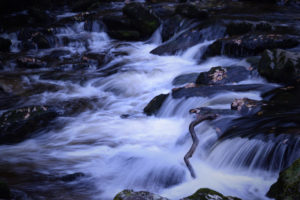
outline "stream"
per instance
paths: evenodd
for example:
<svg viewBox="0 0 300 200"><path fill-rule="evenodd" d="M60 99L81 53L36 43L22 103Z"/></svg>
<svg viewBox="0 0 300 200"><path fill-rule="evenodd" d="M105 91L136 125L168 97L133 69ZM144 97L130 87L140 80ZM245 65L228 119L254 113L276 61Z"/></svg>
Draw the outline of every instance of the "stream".
<svg viewBox="0 0 300 200"><path fill-rule="evenodd" d="M201 42L175 55L156 55L149 53L162 43L160 27L148 40L140 42L125 42L112 39L107 34L103 25L94 23L91 31L86 31L83 22L77 22L69 26L57 28L55 34L59 41L49 49L28 51L26 54L41 57L49 55L55 51L68 52L58 57L66 59L89 53L110 55L110 59L99 68L97 63L89 63L88 67L80 68L74 72L72 67L66 66L62 69L45 68L31 69L4 68L0 73L4 76L17 76L25 86L36 85L51 85L58 89L46 90L28 95L11 106L52 105L83 98L89 102L89 108L73 115L57 117L51 127L42 130L35 136L17 144L9 145L0 145L0 175L7 178L10 185L29 194L28 199L101 199L105 200L112 199L119 192L125 189L146 190L171 199L179 199L190 195L200 188L211 188L227 196L235 196L245 200L267 200L266 194L270 187L276 180L281 169L300 155L298 139L293 142L294 147L288 158L284 156L289 146L281 141L280 135L268 140L254 138L238 137L220 140L216 128L207 122L200 123L196 128L200 143L191 161L196 173L197 179L192 179L183 159L192 143L188 130L189 123L195 118L187 111L197 107L207 107L221 109L229 109L234 99L246 97L261 101L261 91L233 92L224 92L205 97L180 98L176 99L169 96L155 116L146 116L142 111L152 98L160 94L168 94L175 86L171 83L175 77L184 74L204 72L215 66L234 66L249 67L249 63L242 59L223 56L215 56L199 62L199 59L209 44L218 39L222 29L212 32ZM262 84L278 87L257 76L234 84ZM71 182L65 182L51 178L80 172L85 175ZM12 40L12 51L17 54L23 54L18 47L19 42L15 33L1 35ZM57 13L56 19L64 19L77 13ZM234 114L229 116L222 116L220 120L224 118L233 119L239 116ZM63 41L65 37L71 38L66 46ZM8 109L2 109L2 113Z"/></svg>

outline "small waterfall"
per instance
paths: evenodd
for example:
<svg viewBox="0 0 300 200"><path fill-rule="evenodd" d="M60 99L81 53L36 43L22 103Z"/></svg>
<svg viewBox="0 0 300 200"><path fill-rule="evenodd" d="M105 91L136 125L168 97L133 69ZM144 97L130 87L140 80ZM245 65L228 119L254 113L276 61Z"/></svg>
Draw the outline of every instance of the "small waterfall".
<svg viewBox="0 0 300 200"><path fill-rule="evenodd" d="M292 138L286 135L270 136L275 138L270 139L270 137L261 135L259 139L255 138L247 139L249 138L238 138L227 139L217 144L212 150L208 156L207 160L214 166L218 168L237 169L251 171L261 170L275 172L277 173L291 164L294 160L300 156L300 138Z"/></svg>

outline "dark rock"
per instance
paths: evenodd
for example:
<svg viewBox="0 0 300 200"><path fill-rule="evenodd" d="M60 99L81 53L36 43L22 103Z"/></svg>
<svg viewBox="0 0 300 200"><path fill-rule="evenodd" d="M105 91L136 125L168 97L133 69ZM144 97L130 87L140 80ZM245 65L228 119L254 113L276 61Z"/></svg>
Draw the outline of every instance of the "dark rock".
<svg viewBox="0 0 300 200"><path fill-rule="evenodd" d="M33 7L28 10L28 12L29 16L33 18L35 24L38 24L44 26L51 23L54 20L49 13L46 13L45 11L38 8Z"/></svg>
<svg viewBox="0 0 300 200"><path fill-rule="evenodd" d="M251 31L253 27L254 26L250 23L245 22L242 22L238 23L229 23L226 27L226 32L229 36L240 35L245 34Z"/></svg>
<svg viewBox="0 0 300 200"><path fill-rule="evenodd" d="M121 30L119 31L108 31L108 35L112 37L113 38L121 40L130 41L136 41L141 39L141 36L139 32L138 31L130 30Z"/></svg>
<svg viewBox="0 0 300 200"><path fill-rule="evenodd" d="M192 109L188 112L193 113L200 113L202 115L209 115L213 114L220 115L232 115L236 113L236 111L228 109L215 109L207 107L201 107L199 108Z"/></svg>
<svg viewBox="0 0 300 200"><path fill-rule="evenodd" d="M279 49L274 49L276 50L265 50L262 55L262 57L259 64L258 71L260 75L264 77L270 81L286 83L296 83L294 82L300 83L300 53L292 52Z"/></svg>
<svg viewBox="0 0 300 200"><path fill-rule="evenodd" d="M46 67L47 63L44 62L38 58L30 57L21 57L17 59L17 66L21 68L41 68Z"/></svg>
<svg viewBox="0 0 300 200"><path fill-rule="evenodd" d="M157 4L155 5L151 5L151 8L155 15L161 19L163 19L163 20L171 18L175 13L175 8L173 4Z"/></svg>
<svg viewBox="0 0 300 200"><path fill-rule="evenodd" d="M140 32L141 36L146 38L151 36L159 26L161 24L160 23L157 17L152 14L148 8L139 3L131 3L126 5L125 5L123 9L123 13L130 19L133 26Z"/></svg>
<svg viewBox="0 0 300 200"><path fill-rule="evenodd" d="M225 196L220 193L210 189L206 188L202 188L197 191L192 195L188 197L182 199L185 200L210 200L214 199L223 200L242 200L240 199L235 197Z"/></svg>
<svg viewBox="0 0 300 200"><path fill-rule="evenodd" d="M197 73L189 73L191 74L186 74L180 75L174 78L172 82L173 85L181 85L189 83L193 83L196 82L197 78L200 75Z"/></svg>
<svg viewBox="0 0 300 200"><path fill-rule="evenodd" d="M242 36L236 36L228 38L219 39L209 46L207 50L204 55L204 57L215 56L220 55L224 55L232 57L238 57L251 56L258 55L266 49L281 48L292 48L298 45L300 43L295 39L285 35L273 34L247 34Z"/></svg>
<svg viewBox="0 0 300 200"><path fill-rule="evenodd" d="M11 192L7 184L3 182L0 180L0 199L10 199L11 197Z"/></svg>
<svg viewBox="0 0 300 200"><path fill-rule="evenodd" d="M89 7L93 4L97 2L97 0L76 0L72 2L72 10L75 11L75 12L88 10Z"/></svg>
<svg viewBox="0 0 300 200"><path fill-rule="evenodd" d="M248 70L244 67L235 66L229 67L222 67L218 66L220 67L215 67L211 68L208 72L201 72L199 76L197 77L196 84L201 85L223 85L229 83L233 83L242 81L247 79L250 75L250 71Z"/></svg>
<svg viewBox="0 0 300 200"><path fill-rule="evenodd" d="M243 114L247 114L251 112L255 113L258 112L263 104L261 101L251 99L247 98L243 98L241 99L236 99L232 102L231 107L232 110L236 110Z"/></svg>
<svg viewBox="0 0 300 200"><path fill-rule="evenodd" d="M145 191L134 192L133 190L125 190L117 194L114 198L114 200L167 200L169 199L160 196L156 194L155 194Z"/></svg>
<svg viewBox="0 0 300 200"><path fill-rule="evenodd" d="M78 180L80 178L85 176L85 174L80 172L77 173L66 175L62 177L61 178L62 181L67 182L72 182Z"/></svg>
<svg viewBox="0 0 300 200"><path fill-rule="evenodd" d="M104 16L103 19L104 24L107 26L108 30L133 30L133 25L132 27L130 19L125 16L116 15L114 16Z"/></svg>
<svg viewBox="0 0 300 200"><path fill-rule="evenodd" d="M269 32L273 30L272 25L268 23L263 22L258 24L255 26L255 29L258 31L266 32Z"/></svg>
<svg viewBox="0 0 300 200"><path fill-rule="evenodd" d="M281 172L280 173L279 177L276 183L273 184L267 194L268 197L273 198L277 200L285 200L289 199L293 200L300 199L300 190L299 192L300 184L300 159L298 159L288 168Z"/></svg>
<svg viewBox="0 0 300 200"><path fill-rule="evenodd" d="M12 43L11 42L9 39L5 39L0 37L0 51L5 52L6 52L10 51L10 47Z"/></svg>
<svg viewBox="0 0 300 200"><path fill-rule="evenodd" d="M150 53L158 55L172 55L178 52L186 50L188 48L206 40L212 40L216 38L214 37L219 37L224 35L223 27L217 26L210 26L205 28L201 25L192 28L182 33L175 38L159 46L150 52Z"/></svg>
<svg viewBox="0 0 300 200"><path fill-rule="evenodd" d="M41 33L37 33L33 35L33 40L37 45L39 49L47 49L51 47L50 43L46 37L42 34Z"/></svg>
<svg viewBox="0 0 300 200"><path fill-rule="evenodd" d="M32 106L20 108L3 113L0 119L0 126L1 130L0 137L0 144L12 144L20 142L32 136L33 134L41 129L45 129L46 126L54 119L58 116L58 113L52 109L46 106Z"/></svg>
<svg viewBox="0 0 300 200"><path fill-rule="evenodd" d="M146 115L151 115L156 114L159 110L163 103L169 95L170 94L161 94L152 99L144 109L144 113L148 114Z"/></svg>
<svg viewBox="0 0 300 200"><path fill-rule="evenodd" d="M202 10L200 9L196 6L192 4L180 4L176 7L176 11L175 12L183 16L190 18L196 18L202 20L207 19L209 15L207 11L206 10Z"/></svg>
<svg viewBox="0 0 300 200"><path fill-rule="evenodd" d="M278 107L276 110L284 110L289 111L287 110L293 109L294 106L296 111L297 110L297 106L300 106L300 100L299 102L300 96L300 89L299 85L295 85L297 86L290 86L277 88L268 92L264 93L262 96L264 100L268 102L269 105L272 105Z"/></svg>
<svg viewBox="0 0 300 200"><path fill-rule="evenodd" d="M189 87L179 88L173 89L172 96L174 98L181 98L185 97L186 98L202 96L205 97L209 97L219 93L226 92L239 92L258 91L265 92L269 91L275 87L275 86L260 84L246 84L244 85L215 85L209 86Z"/></svg>
<svg viewBox="0 0 300 200"><path fill-rule="evenodd" d="M183 20L181 16L180 15L176 15L170 18L169 18L163 22L162 29L162 34L161 32L162 37L162 41L164 42L170 39L176 33L180 30L180 24L182 21Z"/></svg>

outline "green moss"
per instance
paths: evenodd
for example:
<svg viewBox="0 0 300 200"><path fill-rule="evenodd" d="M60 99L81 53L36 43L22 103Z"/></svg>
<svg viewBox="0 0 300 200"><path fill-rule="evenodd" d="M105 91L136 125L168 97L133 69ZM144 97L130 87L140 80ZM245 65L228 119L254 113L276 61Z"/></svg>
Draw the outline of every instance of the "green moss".
<svg viewBox="0 0 300 200"><path fill-rule="evenodd" d="M290 167L280 173L279 177L276 183L272 185L267 195L278 200L300 199L300 190L299 192L300 184L300 159L299 159L293 163Z"/></svg>

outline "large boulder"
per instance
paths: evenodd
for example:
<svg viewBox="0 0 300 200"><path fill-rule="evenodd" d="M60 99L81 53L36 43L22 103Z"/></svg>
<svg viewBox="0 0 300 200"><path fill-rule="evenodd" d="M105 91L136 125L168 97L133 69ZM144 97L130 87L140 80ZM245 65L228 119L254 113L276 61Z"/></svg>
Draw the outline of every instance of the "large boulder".
<svg viewBox="0 0 300 200"><path fill-rule="evenodd" d="M160 196L156 194L155 194L145 191L134 192L133 190L125 190L117 194L114 198L114 200L167 200L169 199Z"/></svg>
<svg viewBox="0 0 300 200"><path fill-rule="evenodd" d="M245 68L246 67L238 66L225 67L217 66L219 67L215 67L211 68L208 72L201 72L199 76L197 77L196 84L201 85L223 85L229 83L233 83L242 81L247 79L250 75L250 71Z"/></svg>
<svg viewBox="0 0 300 200"><path fill-rule="evenodd" d="M267 194L268 197L273 198L277 200L293 200L300 199L300 159L298 159L288 168L284 170L280 173L279 177L276 183L273 184Z"/></svg>
<svg viewBox="0 0 300 200"><path fill-rule="evenodd" d="M207 50L204 55L204 57L207 57L221 55L225 55L231 57L241 57L258 55L262 52L267 49L280 48L286 49L287 48L293 48L299 44L298 40L289 36L285 35L275 34L247 34L240 36L234 36L232 37L219 39L209 46Z"/></svg>
<svg viewBox="0 0 300 200"><path fill-rule="evenodd" d="M142 191L136 192L132 190L124 190L116 195L113 200L169 200L166 198L146 191ZM210 189L206 188L202 188L197 191L192 195L184 198L180 200L240 200L240 199L235 197L225 196L220 193Z"/></svg>
<svg viewBox="0 0 300 200"><path fill-rule="evenodd" d="M259 71L260 75L266 78L270 81L286 83L292 83L296 82L300 83L300 53L287 51L280 49L276 49L272 50L265 50L262 55L258 68L258 73Z"/></svg>
<svg viewBox="0 0 300 200"><path fill-rule="evenodd" d="M141 36L146 38L151 36L160 25L160 23L157 17L151 13L151 11L142 4L140 3L131 3L124 6L123 11L124 15L126 15L131 21L133 26L140 32Z"/></svg>
<svg viewBox="0 0 300 200"><path fill-rule="evenodd" d="M144 113L146 113L148 115L156 114L159 110L163 103L169 95L170 94L161 94L157 96L152 99L144 109Z"/></svg>
<svg viewBox="0 0 300 200"><path fill-rule="evenodd" d="M4 52L8 52L10 49L11 44L12 44L10 40L9 39L1 38L0 36L0 53L1 51Z"/></svg>
<svg viewBox="0 0 300 200"><path fill-rule="evenodd" d="M0 126L1 130L0 135L0 144L12 144L20 142L31 136L36 132L40 130L45 128L50 122L58 116L58 114L55 110L50 108L46 106L31 106L27 107L20 108L8 111L2 114L0 118Z"/></svg>
<svg viewBox="0 0 300 200"><path fill-rule="evenodd" d="M185 200L242 200L238 198L237 197L225 196L220 193L215 191L211 189L205 188L201 188L192 195L182 199Z"/></svg>
<svg viewBox="0 0 300 200"><path fill-rule="evenodd" d="M151 51L150 53L158 55L173 55L177 53L178 52L183 51L206 40L212 40L224 35L224 32L223 27L217 25L213 26L199 25L200 26L193 27L184 32L180 34L176 37L164 43Z"/></svg>
<svg viewBox="0 0 300 200"><path fill-rule="evenodd" d="M131 21L128 17L124 16L114 15L116 16L105 16L103 17L103 21L107 28L107 32L110 37L120 40L123 40L132 41L141 39L141 35L139 31L133 26Z"/></svg>
<svg viewBox="0 0 300 200"><path fill-rule="evenodd" d="M169 18L164 21L162 25L162 31L161 33L162 37L162 41L164 42L170 39L176 33L180 30L180 24L183 20L183 19L180 15L176 15L174 16Z"/></svg>

